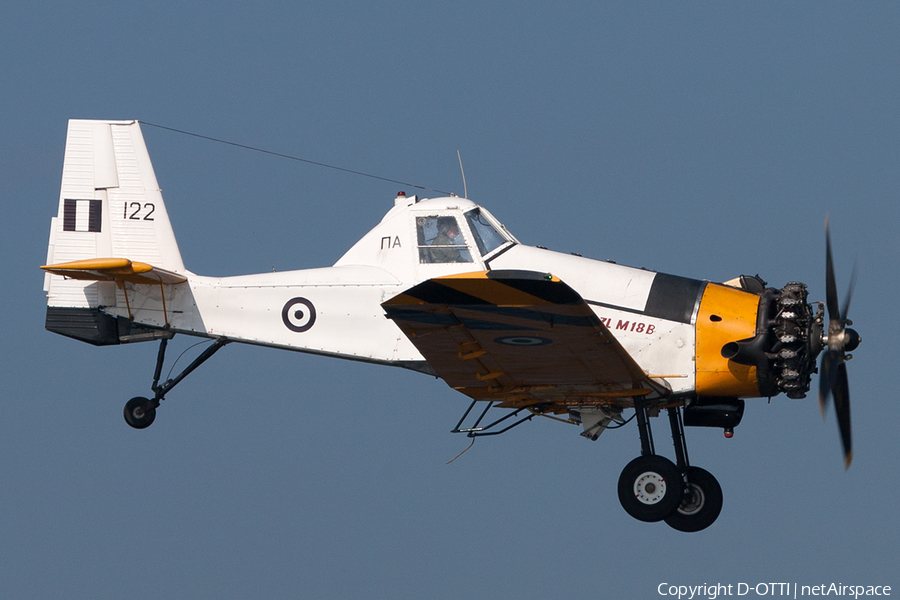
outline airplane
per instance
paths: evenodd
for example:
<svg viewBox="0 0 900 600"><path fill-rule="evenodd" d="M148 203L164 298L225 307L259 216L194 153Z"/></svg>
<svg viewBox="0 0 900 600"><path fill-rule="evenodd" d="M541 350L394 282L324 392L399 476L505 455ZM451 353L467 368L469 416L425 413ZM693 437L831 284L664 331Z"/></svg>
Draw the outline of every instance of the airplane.
<svg viewBox="0 0 900 600"><path fill-rule="evenodd" d="M795 281L774 289L758 276L741 276L723 283L681 277L521 244L486 208L457 195L427 199L399 193L383 219L330 267L225 277L199 276L185 268L138 121L70 120L68 128L57 217L52 218L45 273L46 330L98 346L159 341L150 397L137 396L125 403L124 420L136 430L150 426L168 392L227 343L244 343L404 368L440 378L472 401L453 431L473 438L501 434L539 415L580 427L583 437L596 441L603 432L636 420L641 452L620 473L616 492L626 513L642 522L664 522L680 532L699 532L715 522L722 508L722 489L714 476L689 462L684 427L716 427L729 437L741 421L746 398L805 397L817 371L822 410L834 400L846 466L852 458L847 360L862 340L847 318L853 284L842 306L838 303L827 218L826 223L826 302L808 303L807 285ZM213 342L176 377L161 382L167 342L177 334L207 338ZM650 422L665 409L674 445L675 461L656 453ZM485 419L490 409L507 409L500 418ZM820 372L815 360L824 351Z"/></svg>

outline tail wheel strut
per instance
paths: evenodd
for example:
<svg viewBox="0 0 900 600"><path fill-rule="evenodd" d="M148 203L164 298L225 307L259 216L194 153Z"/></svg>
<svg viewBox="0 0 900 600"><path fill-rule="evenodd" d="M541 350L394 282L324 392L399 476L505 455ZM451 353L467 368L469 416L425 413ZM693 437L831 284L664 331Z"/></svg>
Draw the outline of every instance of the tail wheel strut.
<svg viewBox="0 0 900 600"><path fill-rule="evenodd" d="M127 424L136 429L143 429L149 427L154 421L156 414L156 410L164 399L166 394L179 383L189 374L207 360L221 348L230 341L224 338L217 338L214 343L203 352L175 378L167 380L160 386L159 381L164 361L168 338L163 338L160 343L154 375L153 383L151 389L154 393L154 397L150 399L142 397L134 397L126 403L124 410L124 417Z"/></svg>

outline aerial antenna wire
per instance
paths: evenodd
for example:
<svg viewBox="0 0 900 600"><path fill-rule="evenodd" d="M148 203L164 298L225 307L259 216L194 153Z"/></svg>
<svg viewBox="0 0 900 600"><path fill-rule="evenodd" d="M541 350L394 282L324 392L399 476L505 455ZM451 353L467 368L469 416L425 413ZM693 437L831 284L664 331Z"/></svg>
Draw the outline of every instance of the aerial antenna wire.
<svg viewBox="0 0 900 600"><path fill-rule="evenodd" d="M419 189L450 195L450 192L440 190L407 182L396 180L349 169L306 159L286 154L208 136L174 128L152 123L145 121L139 121L139 123L153 127L232 146L292 160L316 166L324 167L348 173Z"/></svg>
<svg viewBox="0 0 900 600"><path fill-rule="evenodd" d="M202 340L189 346L183 351L179 355L175 360L166 376L166 379L169 380L172 373L179 360L183 357L186 352L196 346L209 342L211 340Z"/></svg>
<svg viewBox="0 0 900 600"><path fill-rule="evenodd" d="M464 198L468 199L467 189L465 176L463 167L461 159L460 151L458 149L457 152L460 167L464 186Z"/></svg>

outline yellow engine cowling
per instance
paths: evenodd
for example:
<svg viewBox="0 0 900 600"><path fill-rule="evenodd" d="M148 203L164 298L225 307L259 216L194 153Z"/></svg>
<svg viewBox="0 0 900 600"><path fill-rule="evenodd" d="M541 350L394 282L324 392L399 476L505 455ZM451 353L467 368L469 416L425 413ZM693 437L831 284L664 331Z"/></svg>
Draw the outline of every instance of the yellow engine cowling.
<svg viewBox="0 0 900 600"><path fill-rule="evenodd" d="M736 397L757 397L762 395L757 378L757 367L738 363L722 356L722 349L728 343L753 337L757 334L758 312L760 308L760 296L734 287L711 283L706 286L701 299L696 321L696 391L698 396Z"/></svg>

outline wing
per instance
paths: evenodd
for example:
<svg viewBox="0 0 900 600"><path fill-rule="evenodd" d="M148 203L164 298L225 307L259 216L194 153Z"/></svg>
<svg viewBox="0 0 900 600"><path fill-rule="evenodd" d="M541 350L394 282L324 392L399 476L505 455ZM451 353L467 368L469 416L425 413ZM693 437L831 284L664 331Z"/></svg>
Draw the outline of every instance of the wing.
<svg viewBox="0 0 900 600"><path fill-rule="evenodd" d="M41 266L42 270L74 279L97 281L125 281L141 284L173 284L188 281L185 276L144 263L121 258L100 258L75 261L72 262Z"/></svg>
<svg viewBox="0 0 900 600"><path fill-rule="evenodd" d="M433 368L450 386L475 399L501 401L504 408L544 404L551 412L565 412L567 406L589 404L612 404L628 406L634 396L661 397L670 391L661 383L650 379L603 324L577 292L552 275L526 271L487 271L441 277L424 282L381 304L388 315L409 338Z"/></svg>

